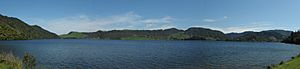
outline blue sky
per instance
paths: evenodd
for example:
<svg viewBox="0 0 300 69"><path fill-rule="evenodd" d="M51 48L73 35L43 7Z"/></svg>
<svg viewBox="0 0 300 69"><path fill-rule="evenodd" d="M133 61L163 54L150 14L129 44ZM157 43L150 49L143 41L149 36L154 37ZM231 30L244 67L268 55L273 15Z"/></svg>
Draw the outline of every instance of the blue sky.
<svg viewBox="0 0 300 69"><path fill-rule="evenodd" d="M257 31L273 29L296 30L300 28L300 4L300 0L0 0L0 14L16 17L32 25L37 25L41 26L46 29L59 34L63 34L72 31L90 32L100 30L129 29L162 29L175 27L181 29L186 29L190 27L204 27L213 29L220 30L226 33L232 32L253 31Z"/></svg>

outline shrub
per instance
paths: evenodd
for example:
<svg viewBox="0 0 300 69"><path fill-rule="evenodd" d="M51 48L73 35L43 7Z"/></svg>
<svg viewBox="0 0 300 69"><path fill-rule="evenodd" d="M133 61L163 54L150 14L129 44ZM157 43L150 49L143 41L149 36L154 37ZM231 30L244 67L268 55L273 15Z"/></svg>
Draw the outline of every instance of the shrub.
<svg viewBox="0 0 300 69"><path fill-rule="evenodd" d="M300 52L299 54L295 57L300 57Z"/></svg>
<svg viewBox="0 0 300 69"><path fill-rule="evenodd" d="M14 55L10 52L9 53L5 52L0 52L0 65L8 67L3 69L24 69L22 68L29 69L35 69L36 65L36 61L34 57L28 53L25 53L23 60L23 63L21 59L18 59L20 58ZM0 69L2 69L1 66Z"/></svg>
<svg viewBox="0 0 300 69"><path fill-rule="evenodd" d="M284 63L282 60L279 65L285 64Z"/></svg>
<svg viewBox="0 0 300 69"><path fill-rule="evenodd" d="M35 69L36 63L37 65L35 58L31 55L29 53L25 53L23 60L24 65L25 69Z"/></svg>
<svg viewBox="0 0 300 69"><path fill-rule="evenodd" d="M272 67L270 66L268 66L267 69L272 69Z"/></svg>
<svg viewBox="0 0 300 69"><path fill-rule="evenodd" d="M19 58L15 56L10 52L9 53L5 52L1 52L0 54L0 58L1 62L0 63L7 65L11 68L14 69L22 69L22 62Z"/></svg>

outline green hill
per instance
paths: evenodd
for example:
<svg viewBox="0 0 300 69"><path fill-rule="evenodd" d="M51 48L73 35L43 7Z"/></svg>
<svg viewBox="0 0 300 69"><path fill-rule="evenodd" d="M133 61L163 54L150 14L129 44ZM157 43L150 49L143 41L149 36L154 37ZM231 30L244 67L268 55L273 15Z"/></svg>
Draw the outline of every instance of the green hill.
<svg viewBox="0 0 300 69"><path fill-rule="evenodd" d="M188 29L185 31L185 35L186 34L190 36L191 37L187 39L189 40L223 40L227 39L226 35L222 32L217 30L214 30L206 28L197 27L193 27Z"/></svg>
<svg viewBox="0 0 300 69"><path fill-rule="evenodd" d="M265 31L257 32L249 31L241 33L230 33L225 35L231 39L228 40L239 41L264 41L275 42L279 42L287 38L292 32L293 31L277 30L269 30Z"/></svg>
<svg viewBox="0 0 300 69"><path fill-rule="evenodd" d="M206 28L196 27L192 27L186 30L182 30L174 28L167 29L153 30L120 30L102 31L100 30L96 32L71 32L67 34L61 35L61 38L70 39L83 39L81 38L90 39L104 39L123 40L218 40L237 41L257 41L264 42L262 41L275 42L279 42L287 38L292 32L293 31L279 30L268 30L259 32L255 32L249 31L241 33L232 33L224 34L223 32Z"/></svg>
<svg viewBox="0 0 300 69"><path fill-rule="evenodd" d="M71 32L67 34L60 35L61 38L68 39L82 39L87 37L88 36L79 32Z"/></svg>
<svg viewBox="0 0 300 69"><path fill-rule="evenodd" d="M12 17L11 17L0 15L0 40L18 40L35 39L51 39L60 38L55 34L50 32L36 25L30 26L32 25L29 25L19 19Z"/></svg>
<svg viewBox="0 0 300 69"><path fill-rule="evenodd" d="M288 38L281 42L287 43L298 44L300 44L300 31L296 32L293 32Z"/></svg>
<svg viewBox="0 0 300 69"><path fill-rule="evenodd" d="M65 38L67 39L73 38L77 38L96 39L105 39L124 40L221 40L226 39L226 38L225 34L219 31L209 29L205 28L193 27L194 28L190 28L187 30L180 30L175 28L156 30L116 30L106 31L88 32L75 32L77 33L72 32L67 34L61 35L61 38Z"/></svg>

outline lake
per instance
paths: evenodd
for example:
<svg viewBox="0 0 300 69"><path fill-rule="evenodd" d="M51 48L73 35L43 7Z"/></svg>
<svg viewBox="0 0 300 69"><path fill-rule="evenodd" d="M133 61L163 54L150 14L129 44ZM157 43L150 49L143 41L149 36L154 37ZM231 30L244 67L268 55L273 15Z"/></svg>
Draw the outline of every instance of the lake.
<svg viewBox="0 0 300 69"><path fill-rule="evenodd" d="M269 65L274 64L291 59L291 57L296 55L300 53L300 46L288 44L268 42L236 42L214 41L177 41L155 40L99 40L67 39L55 39L53 40L31 40L9 41L0 41L0 48L4 51L11 51L15 54L19 56L23 56L25 52L28 52L36 57L39 66L48 69L265 69Z"/></svg>

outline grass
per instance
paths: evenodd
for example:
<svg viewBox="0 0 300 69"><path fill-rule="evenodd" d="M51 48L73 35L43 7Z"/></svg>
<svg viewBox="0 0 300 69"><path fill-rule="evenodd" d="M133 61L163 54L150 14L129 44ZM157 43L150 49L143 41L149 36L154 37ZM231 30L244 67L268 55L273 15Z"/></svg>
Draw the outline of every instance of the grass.
<svg viewBox="0 0 300 69"><path fill-rule="evenodd" d="M12 67L8 65L1 63L0 64L0 69L12 69Z"/></svg>
<svg viewBox="0 0 300 69"><path fill-rule="evenodd" d="M87 37L87 35L80 33L75 32L68 34L60 35L61 38L67 38L80 39Z"/></svg>
<svg viewBox="0 0 300 69"><path fill-rule="evenodd" d="M15 56L10 52L11 53L4 52L0 52L0 69L24 69L22 68L29 69L35 69L36 67L36 61L34 57L28 53L25 53L23 60L21 59L18 58L20 57Z"/></svg>
<svg viewBox="0 0 300 69"><path fill-rule="evenodd" d="M16 56L15 56L11 53L1 52L0 55L0 68L3 69L1 68L6 69L22 69L23 65L23 63L21 59L20 59Z"/></svg>
<svg viewBox="0 0 300 69"><path fill-rule="evenodd" d="M273 66L272 69L300 69L300 53L299 55L291 60L284 63L285 62L282 62L279 64Z"/></svg>

